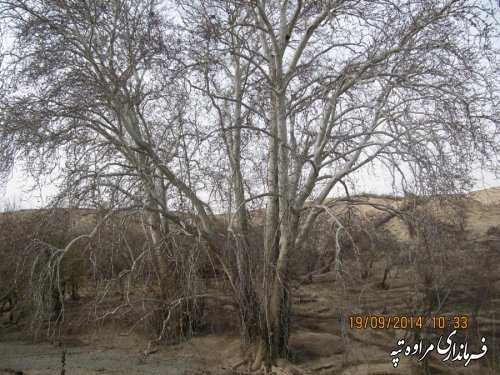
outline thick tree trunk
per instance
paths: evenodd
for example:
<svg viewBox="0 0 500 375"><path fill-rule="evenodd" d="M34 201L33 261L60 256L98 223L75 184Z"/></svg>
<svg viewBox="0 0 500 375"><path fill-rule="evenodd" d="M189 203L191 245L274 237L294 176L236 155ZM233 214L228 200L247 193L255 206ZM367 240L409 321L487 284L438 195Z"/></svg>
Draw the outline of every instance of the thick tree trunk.
<svg viewBox="0 0 500 375"><path fill-rule="evenodd" d="M291 310L289 294L286 283L276 278L274 286L263 291L265 298L259 300L270 301L266 304L258 303L246 307L253 309L248 313L254 319L250 324L246 323L244 333L247 344L248 358L248 371L255 371L260 370L269 371L279 364L287 361L288 351L288 343L290 331L290 316Z"/></svg>
<svg viewBox="0 0 500 375"><path fill-rule="evenodd" d="M247 277L240 281L239 300L242 331L247 352L248 371L262 371L267 372L277 365L287 361L288 351L288 342L290 331L290 317L291 313L290 294L286 272L279 272L277 267L268 266L261 269L262 273L258 274L248 271L251 266L248 262L244 264L246 271L242 276L241 272L239 277Z"/></svg>

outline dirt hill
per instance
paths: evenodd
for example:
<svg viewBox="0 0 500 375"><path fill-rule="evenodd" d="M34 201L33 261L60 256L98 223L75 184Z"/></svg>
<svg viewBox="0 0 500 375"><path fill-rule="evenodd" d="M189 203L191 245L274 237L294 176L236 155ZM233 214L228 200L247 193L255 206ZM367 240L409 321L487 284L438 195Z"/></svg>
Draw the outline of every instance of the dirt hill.
<svg viewBox="0 0 500 375"><path fill-rule="evenodd" d="M290 356L292 362L309 374L492 374L500 371L500 188L492 188L463 196L400 199L376 196L358 196L342 202L329 201L332 212L347 223L343 230L325 217L317 231L317 242L311 241L308 255L293 254L297 265L292 284L293 310ZM21 370L26 374L60 374L62 350L66 350L66 374L237 374L232 368L240 361L242 352L237 323L238 313L224 287L224 278L218 276L206 280L206 292L220 297L207 300L200 327L191 338L171 346L152 346L148 336L133 327L143 324L119 309L103 322L81 324L82 314L89 313L84 291L81 299L67 302L67 317L60 329L51 332L46 325L37 344L28 343L31 327L27 319L9 325L7 313L0 317L3 325L0 329L0 368L6 374ZM459 343L467 343L469 353L480 357L466 366ZM110 305L121 297L114 289L104 300ZM397 208L405 213L400 218L390 208ZM27 220L34 212L17 213ZM487 345L487 354L481 357L483 343ZM419 361L431 344L435 347ZM455 354L444 349L451 348L456 342ZM404 355L407 344L413 354ZM440 349L444 354L436 352L441 337Z"/></svg>

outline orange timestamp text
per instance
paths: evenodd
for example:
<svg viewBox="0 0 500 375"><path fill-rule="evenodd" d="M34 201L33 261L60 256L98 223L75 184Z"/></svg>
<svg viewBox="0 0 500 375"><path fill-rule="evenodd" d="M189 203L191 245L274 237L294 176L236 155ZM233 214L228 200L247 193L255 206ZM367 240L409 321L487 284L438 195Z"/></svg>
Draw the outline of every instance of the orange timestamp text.
<svg viewBox="0 0 500 375"><path fill-rule="evenodd" d="M458 329L467 329L469 325L469 321L467 316L450 316L438 315L429 317L425 319L421 316L402 316L362 315L354 315L348 317L349 329L422 329L426 327L433 329L443 329L447 328Z"/></svg>

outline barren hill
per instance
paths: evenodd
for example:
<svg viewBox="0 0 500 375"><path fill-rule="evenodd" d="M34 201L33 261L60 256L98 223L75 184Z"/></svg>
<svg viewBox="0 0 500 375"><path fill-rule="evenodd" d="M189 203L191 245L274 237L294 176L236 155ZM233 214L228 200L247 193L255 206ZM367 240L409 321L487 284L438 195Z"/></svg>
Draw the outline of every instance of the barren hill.
<svg viewBox="0 0 500 375"><path fill-rule="evenodd" d="M342 229L325 215L309 244L308 252L294 253L292 330L289 349L291 361L308 374L435 374L494 374L500 367L500 208L500 187L462 196L416 198L412 201L378 196L356 196L347 201L329 201L332 212L346 224ZM26 374L55 374L61 369L61 350L66 349L66 374L120 374L236 374L242 369L232 370L241 356L237 310L228 292L226 280L219 274L204 273L206 301L200 323L193 335L175 345L153 345L146 321L135 306L122 307L123 291L119 291L119 279L127 270L127 261L118 250L132 245L140 248L143 240L132 241L135 236L108 239L103 248L118 262L109 261L109 267L123 266L116 273L104 268L98 271L110 276L106 293L99 295L101 305L96 305L89 286L81 287L79 299L73 301L68 295L65 302L66 314L64 322L55 330L42 321L36 345L25 343L32 335L29 310L13 325L9 320L9 303L3 300L0 334L0 371L22 370ZM63 210L55 214L59 221L43 221L43 211L26 211L0 215L0 227L3 240L2 255L5 259L18 249L10 236L17 229L16 238L36 227L39 233L50 230L62 247L73 234L89 228L96 219L93 212L70 213ZM391 355L402 339L407 344L437 345L441 336L446 340L453 331L456 320L459 328L452 338L458 344L467 342L470 354L481 353L481 337L486 338L487 354L465 366L465 360L451 360L433 350L421 361L417 361L423 353L412 355ZM2 291L9 285L9 269L2 268ZM135 303L143 293L135 288L127 297ZM97 255L82 244L82 257ZM98 308L103 320L95 321L91 312ZM397 216L390 208L402 210L404 215ZM129 228L138 228L136 217ZM92 275L84 272L81 276L86 280ZM393 361L396 356L400 359L396 368ZM50 235L43 238L49 243Z"/></svg>

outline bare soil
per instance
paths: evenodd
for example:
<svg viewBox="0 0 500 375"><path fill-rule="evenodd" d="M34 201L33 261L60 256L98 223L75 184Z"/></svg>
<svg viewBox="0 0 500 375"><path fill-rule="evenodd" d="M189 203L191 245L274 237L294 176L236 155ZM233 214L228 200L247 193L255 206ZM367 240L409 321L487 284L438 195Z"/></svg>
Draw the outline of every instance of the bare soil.
<svg viewBox="0 0 500 375"><path fill-rule="evenodd" d="M404 330L388 329L353 329L346 320L349 315L408 315L409 298L415 294L417 280L410 270L396 267L389 274L385 289L380 284L387 260L383 257L375 257L368 278L361 280L354 274L357 269L356 260L346 260L344 280L338 280L335 271L312 275L311 279L293 290L293 330L290 341L290 360L309 374L424 374L422 364L414 357L402 357L396 369L392 364L390 352L398 348L397 341L403 338L413 343L411 334ZM113 325L67 329L51 338L41 331L38 343L30 342L30 327L22 324L7 326L8 316L0 316L0 374L14 374L16 370L28 374L61 374L62 351L66 349L65 366L66 374L190 374L221 375L238 374L231 369L242 359L242 348L235 321L236 311L228 306L220 307L216 301L206 309L201 330L191 338L176 345L154 347L155 351L145 356L150 337L136 333L127 334L131 321ZM467 227L474 249L467 253L453 253L457 257L462 257L467 264L482 270L482 274L464 274L462 279L458 278L445 306L439 313L446 316L464 315L469 317L469 329L459 332L460 338L470 341L472 353L480 352L477 342L482 335L487 338L488 354L465 368L463 362L443 362L442 357L430 354L429 372L433 374L494 374L500 372L500 239L490 227L500 226L500 188L491 191L472 194L466 207ZM488 289L487 297L478 302L471 285L481 276L485 282L483 287ZM405 228L396 218L386 224L388 229L403 235ZM431 333L430 338L435 344L441 335L447 336L452 330L448 328ZM77 311L81 302L74 302L73 310Z"/></svg>

